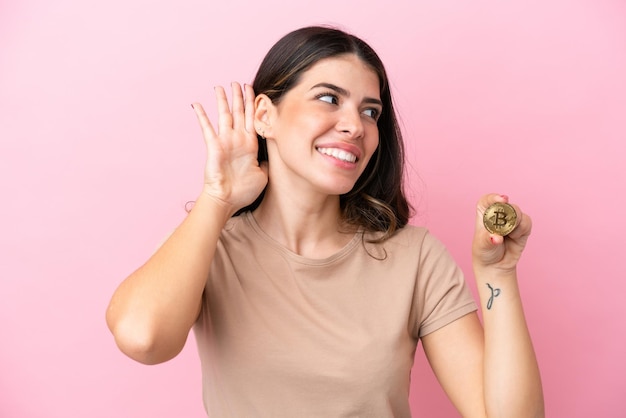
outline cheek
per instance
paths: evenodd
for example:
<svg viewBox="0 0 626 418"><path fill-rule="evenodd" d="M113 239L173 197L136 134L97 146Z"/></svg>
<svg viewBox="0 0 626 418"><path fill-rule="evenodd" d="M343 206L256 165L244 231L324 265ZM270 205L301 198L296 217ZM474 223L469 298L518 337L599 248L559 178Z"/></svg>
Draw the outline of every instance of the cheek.
<svg viewBox="0 0 626 418"><path fill-rule="evenodd" d="M286 136L293 137L300 137L304 134L315 132L320 130L323 124L320 116L312 112L308 112L295 108L290 108L289 111L282 112L278 126L280 125L279 132Z"/></svg>
<svg viewBox="0 0 626 418"><path fill-rule="evenodd" d="M367 138L368 138L365 145L367 148L367 150L370 155L374 153L375 152L379 145L380 139L379 132L377 127L373 127L370 132L368 132Z"/></svg>

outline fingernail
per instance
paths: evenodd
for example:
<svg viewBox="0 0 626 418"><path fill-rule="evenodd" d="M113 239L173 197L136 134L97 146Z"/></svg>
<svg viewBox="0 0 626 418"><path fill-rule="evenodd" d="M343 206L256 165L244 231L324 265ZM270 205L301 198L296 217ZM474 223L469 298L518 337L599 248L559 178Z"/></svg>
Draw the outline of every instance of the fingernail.
<svg viewBox="0 0 626 418"><path fill-rule="evenodd" d="M495 244L495 238L492 236L490 236L490 240L492 244Z"/></svg>
<svg viewBox="0 0 626 418"><path fill-rule="evenodd" d="M509 197L506 195L500 195L500 197L508 201Z"/></svg>

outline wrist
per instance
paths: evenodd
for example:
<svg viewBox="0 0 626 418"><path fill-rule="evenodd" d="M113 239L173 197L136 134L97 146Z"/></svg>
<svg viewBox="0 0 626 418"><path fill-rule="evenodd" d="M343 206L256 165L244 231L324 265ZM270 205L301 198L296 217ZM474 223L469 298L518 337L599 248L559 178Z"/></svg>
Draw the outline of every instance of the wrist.
<svg viewBox="0 0 626 418"><path fill-rule="evenodd" d="M473 268L474 275L477 282L482 283L492 282L496 282L517 281L517 272L515 268L511 269L504 269L496 267L490 266L476 266L476 264Z"/></svg>
<svg viewBox="0 0 626 418"><path fill-rule="evenodd" d="M519 287L516 272L502 272L495 269L487 269L485 270L475 271L475 277L478 293L481 303L481 308L484 314L488 311L492 312L492 308L498 305L497 311L502 313L502 308L507 307L518 306L520 301Z"/></svg>
<svg viewBox="0 0 626 418"><path fill-rule="evenodd" d="M190 213L199 213L210 214L211 218L216 218L222 220L224 224L237 210L232 205L203 191L198 197L191 208Z"/></svg>

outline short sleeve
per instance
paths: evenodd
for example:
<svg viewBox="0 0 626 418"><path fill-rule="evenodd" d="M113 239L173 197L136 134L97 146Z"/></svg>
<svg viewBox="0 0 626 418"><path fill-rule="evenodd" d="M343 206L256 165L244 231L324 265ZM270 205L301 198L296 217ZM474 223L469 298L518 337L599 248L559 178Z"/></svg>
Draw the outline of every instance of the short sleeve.
<svg viewBox="0 0 626 418"><path fill-rule="evenodd" d="M463 273L443 244L431 234L426 233L422 242L418 272L413 304L416 314L414 329L414 336L422 337L477 309L476 303L466 283Z"/></svg>

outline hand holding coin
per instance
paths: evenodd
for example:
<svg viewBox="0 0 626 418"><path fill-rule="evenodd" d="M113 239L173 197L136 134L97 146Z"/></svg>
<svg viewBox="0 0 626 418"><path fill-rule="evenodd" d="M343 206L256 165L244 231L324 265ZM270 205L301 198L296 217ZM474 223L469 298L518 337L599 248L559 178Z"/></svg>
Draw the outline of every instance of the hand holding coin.
<svg viewBox="0 0 626 418"><path fill-rule="evenodd" d="M498 194L489 194L481 197L477 205L476 226L473 243L474 268L497 267L499 271L514 269L526 244L532 228L532 219L517 206L510 203L507 196Z"/></svg>

